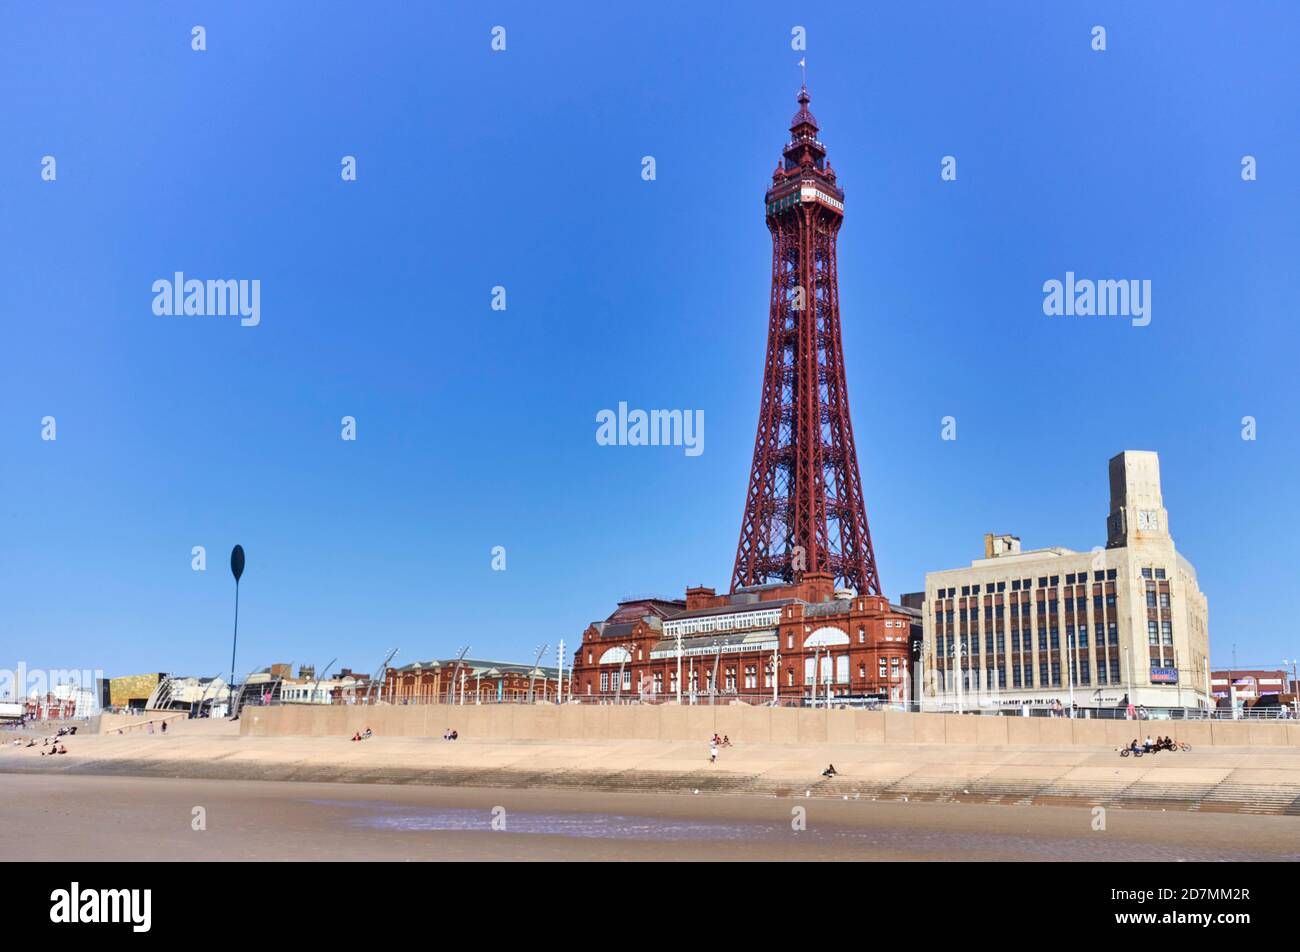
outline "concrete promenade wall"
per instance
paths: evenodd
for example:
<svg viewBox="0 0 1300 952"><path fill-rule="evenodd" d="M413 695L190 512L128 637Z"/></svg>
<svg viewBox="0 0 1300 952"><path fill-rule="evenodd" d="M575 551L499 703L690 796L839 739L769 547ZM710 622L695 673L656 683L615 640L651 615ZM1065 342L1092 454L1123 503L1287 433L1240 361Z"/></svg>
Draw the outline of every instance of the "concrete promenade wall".
<svg viewBox="0 0 1300 952"><path fill-rule="evenodd" d="M164 721L168 722L170 731L175 724L189 719L186 712L151 710L138 714L106 713L98 715L91 719L91 733L107 733L121 731L147 731L146 724L153 721L156 731Z"/></svg>
<svg viewBox="0 0 1300 952"><path fill-rule="evenodd" d="M349 736L368 727L381 737L439 737L448 727L457 730L462 739L526 741L589 740L705 741L715 732L744 743L813 744L945 744L983 746L1063 746L1120 747L1133 738L1168 734L1195 747L1300 747L1300 723L1232 721L1139 721L776 708L735 705L704 706L654 705L429 705L401 706L281 706L245 709L240 721L240 734L256 736Z"/></svg>

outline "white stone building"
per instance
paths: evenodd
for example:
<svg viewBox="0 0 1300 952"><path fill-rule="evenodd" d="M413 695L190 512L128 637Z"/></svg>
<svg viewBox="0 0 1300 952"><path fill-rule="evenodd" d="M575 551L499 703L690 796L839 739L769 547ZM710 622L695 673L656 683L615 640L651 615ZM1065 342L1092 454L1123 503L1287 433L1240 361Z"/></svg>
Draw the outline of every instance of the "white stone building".
<svg viewBox="0 0 1300 952"><path fill-rule="evenodd" d="M1198 585L1195 569L1175 548L1162 499L1157 453L1127 450L1110 460L1110 507L1106 547L1083 553L1057 547L1022 551L1017 536L986 534L984 556L967 567L927 573L923 617L925 704L930 709L1000 711L1050 707L1059 699L1065 709L1115 708L1130 702L1156 714L1172 708L1211 707L1207 602Z"/></svg>

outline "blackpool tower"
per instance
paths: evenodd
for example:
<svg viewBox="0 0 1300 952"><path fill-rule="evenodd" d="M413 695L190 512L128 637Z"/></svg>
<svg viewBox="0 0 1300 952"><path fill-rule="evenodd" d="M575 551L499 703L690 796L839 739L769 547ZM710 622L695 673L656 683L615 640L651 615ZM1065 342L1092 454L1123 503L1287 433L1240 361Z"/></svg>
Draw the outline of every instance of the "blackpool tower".
<svg viewBox="0 0 1300 952"><path fill-rule="evenodd" d="M861 594L882 594L868 524L848 406L838 301L836 239L843 217L843 195L826 155L805 87L800 90L790 138L765 197L767 222L773 244L769 329L756 440L731 588L781 581L797 582L807 573L823 573Z"/></svg>

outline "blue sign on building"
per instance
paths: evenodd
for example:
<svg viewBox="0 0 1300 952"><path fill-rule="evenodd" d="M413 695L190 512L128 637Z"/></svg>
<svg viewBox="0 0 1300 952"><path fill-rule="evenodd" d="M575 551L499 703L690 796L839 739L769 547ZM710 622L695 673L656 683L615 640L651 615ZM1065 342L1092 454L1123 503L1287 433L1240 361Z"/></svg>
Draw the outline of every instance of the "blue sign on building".
<svg viewBox="0 0 1300 952"><path fill-rule="evenodd" d="M1150 679L1152 683L1159 683L1174 684L1178 682L1178 672L1176 668L1168 668L1152 667L1150 673Z"/></svg>

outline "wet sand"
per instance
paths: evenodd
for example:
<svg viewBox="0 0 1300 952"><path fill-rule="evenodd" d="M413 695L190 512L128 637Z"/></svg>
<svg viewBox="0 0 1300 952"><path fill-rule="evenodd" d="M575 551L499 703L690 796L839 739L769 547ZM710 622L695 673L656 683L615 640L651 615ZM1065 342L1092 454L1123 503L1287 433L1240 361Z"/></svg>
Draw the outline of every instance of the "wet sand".
<svg viewBox="0 0 1300 952"><path fill-rule="evenodd" d="M60 861L151 860L446 860L720 860L939 860L1090 861L1300 860L1300 817L1108 809L1105 831L1095 831L1091 807L1039 806L571 791L37 774L0 774L5 820L0 826L0 859ZM793 810L806 809L806 830L792 830ZM195 807L202 807L207 829L193 830Z"/></svg>

